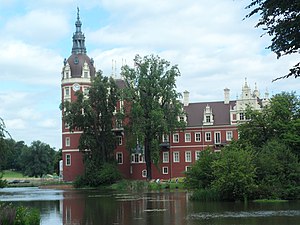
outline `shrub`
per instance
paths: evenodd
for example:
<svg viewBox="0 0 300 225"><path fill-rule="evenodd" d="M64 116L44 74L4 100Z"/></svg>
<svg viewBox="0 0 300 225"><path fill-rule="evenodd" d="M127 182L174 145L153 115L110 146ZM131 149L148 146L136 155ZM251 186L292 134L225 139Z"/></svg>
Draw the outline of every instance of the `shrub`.
<svg viewBox="0 0 300 225"><path fill-rule="evenodd" d="M217 191L213 189L196 189L192 194L190 197L191 200L206 201L219 201L221 198L220 193Z"/></svg>

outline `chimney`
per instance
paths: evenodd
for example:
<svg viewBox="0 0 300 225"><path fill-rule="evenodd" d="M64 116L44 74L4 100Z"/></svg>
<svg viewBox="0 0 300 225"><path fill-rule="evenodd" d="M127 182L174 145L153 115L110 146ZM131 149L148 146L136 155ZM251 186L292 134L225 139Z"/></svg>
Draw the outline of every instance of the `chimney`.
<svg viewBox="0 0 300 225"><path fill-rule="evenodd" d="M188 106L189 104L189 93L187 90L183 92L183 102L184 106Z"/></svg>
<svg viewBox="0 0 300 225"><path fill-rule="evenodd" d="M230 89L226 88L224 90L224 104L229 104L230 98Z"/></svg>

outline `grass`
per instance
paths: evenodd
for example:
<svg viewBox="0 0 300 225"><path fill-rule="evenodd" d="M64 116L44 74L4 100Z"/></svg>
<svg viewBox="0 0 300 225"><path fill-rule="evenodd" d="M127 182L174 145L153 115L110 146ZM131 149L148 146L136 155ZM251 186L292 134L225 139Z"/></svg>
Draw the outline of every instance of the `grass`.
<svg viewBox="0 0 300 225"><path fill-rule="evenodd" d="M253 200L253 202L260 203L279 203L288 202L288 200L280 199L256 199L258 200Z"/></svg>
<svg viewBox="0 0 300 225"><path fill-rule="evenodd" d="M23 176L23 174L19 172L15 171L7 170L5 170L3 174L3 179L15 179L13 178L17 179L24 178L28 178L27 176Z"/></svg>

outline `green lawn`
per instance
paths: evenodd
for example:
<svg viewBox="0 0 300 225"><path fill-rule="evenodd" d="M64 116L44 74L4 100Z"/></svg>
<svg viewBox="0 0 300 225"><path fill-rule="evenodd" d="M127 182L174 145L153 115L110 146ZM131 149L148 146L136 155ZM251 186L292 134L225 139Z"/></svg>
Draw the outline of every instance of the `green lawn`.
<svg viewBox="0 0 300 225"><path fill-rule="evenodd" d="M22 173L14 171L6 170L5 170L3 174L3 179L12 179L16 178L17 179L21 178L25 178L28 176L23 176Z"/></svg>

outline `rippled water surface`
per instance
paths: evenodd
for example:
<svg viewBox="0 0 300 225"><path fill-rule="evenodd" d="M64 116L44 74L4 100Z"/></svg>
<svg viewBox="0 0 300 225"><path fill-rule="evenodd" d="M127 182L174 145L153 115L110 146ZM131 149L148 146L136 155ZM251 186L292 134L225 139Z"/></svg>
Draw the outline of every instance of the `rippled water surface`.
<svg viewBox="0 0 300 225"><path fill-rule="evenodd" d="M42 219L41 224L46 225L107 225L111 224L132 225L158 225L162 224L169 225L247 225L296 225L300 224L300 201L295 201L284 203L248 203L248 204L228 202L211 202L207 203L190 201L188 197L188 193L182 192L173 192L139 193L134 194L124 193L117 193L112 191L86 190L60 190L29 188L5 188L0 190L0 201L37 208L40 210Z"/></svg>

